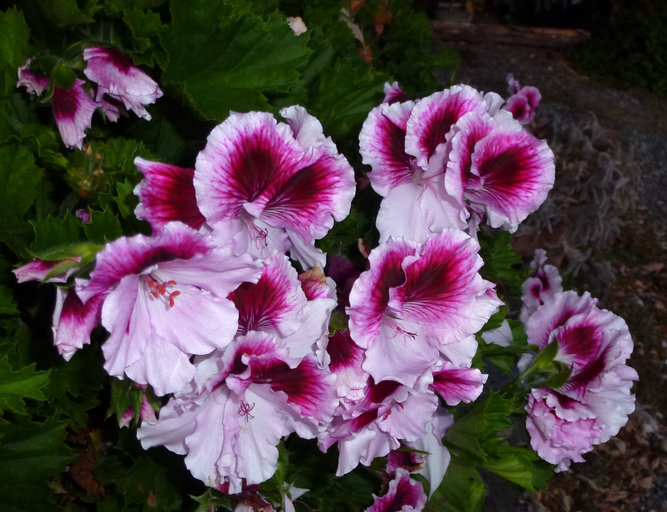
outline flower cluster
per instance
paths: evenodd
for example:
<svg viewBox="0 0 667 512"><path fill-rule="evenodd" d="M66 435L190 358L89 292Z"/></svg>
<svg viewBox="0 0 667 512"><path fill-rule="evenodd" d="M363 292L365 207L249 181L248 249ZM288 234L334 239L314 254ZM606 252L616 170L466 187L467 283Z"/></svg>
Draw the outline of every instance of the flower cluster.
<svg viewBox="0 0 667 512"><path fill-rule="evenodd" d="M430 495L439 487L451 458L441 440L454 420L446 407L477 400L488 377L473 366L478 334L502 305L493 283L483 278L478 231L482 224L512 230L543 202L554 181L553 154L546 144L526 131L511 102L461 84L413 102L395 84L386 86L384 102L369 113L358 138L363 162L371 166L369 181L382 200L377 219L380 244L366 255L366 268L339 289L324 272L328 256L314 244L349 213L355 190L354 170L314 117L299 105L281 109L282 121L265 112L234 113L213 129L191 168L135 158L144 179L133 189L139 201L134 215L150 224L153 234L121 237L97 252L93 271L71 278L81 260L30 263L15 271L18 280L47 279L59 283L53 322L54 344L66 360L87 343L98 323L109 333L102 347L105 371L165 398L156 418L145 397L138 437L144 448L162 446L181 455L193 476L224 493L252 497L268 507L256 488L277 471L279 441L292 434L316 441L322 452L338 446L338 476L386 455L386 491L368 510L421 510L428 499L420 483L409 476L415 470L429 482ZM634 406L630 388L637 374L625 364L633 345L623 320L597 307L594 299L562 291L558 274L541 252L524 287L523 319L529 342L541 348L558 343L557 360L572 368L568 381L557 389L533 388L527 401L527 426L534 450L561 469L619 430ZM101 107L110 119L129 109L148 119L145 107L161 94L156 84L113 49L87 48L85 75L98 86L93 100L78 81L69 92L54 88L53 106L65 143L80 146L94 108ZM22 67L20 84L39 95L49 84ZM329 333L334 309L347 315L347 328ZM484 335L511 344L509 326ZM532 91L522 88L514 93L529 98ZM286 506L301 490L284 497ZM331 275L341 263L335 261L328 268ZM290 258L306 270L299 274Z"/></svg>
<svg viewBox="0 0 667 512"><path fill-rule="evenodd" d="M552 343L557 343L558 350L555 360L565 364L572 370L565 384L555 389L537 388L531 390L526 408L528 415L526 422L532 446L542 458L556 465L558 472L567 469L572 461L583 462L582 454L591 451L594 445L605 442L612 436L616 435L634 409L635 398L630 392L633 382L638 379L637 372L625 363L632 353L633 343L626 324L619 316L597 307L597 301L587 293L579 295L575 292L562 290L560 277L555 267L545 264L545 254L540 250L533 263L534 275L523 284L524 304L522 315L529 341L542 349Z"/></svg>
<svg viewBox="0 0 667 512"><path fill-rule="evenodd" d="M83 50L83 60L87 63L83 74L96 86L96 93L93 98L84 87L86 82L76 77L72 86L66 90L54 84L53 89L52 106L54 117L62 139L66 146L81 149L86 130L91 127L93 114L97 108L101 109L108 120L115 122L130 111L147 120L152 119L145 106L153 103L163 95L156 82L115 48L90 47ZM40 95L49 87L50 79L29 67L33 61L29 59L24 66L19 67L17 87L25 87L29 93Z"/></svg>
<svg viewBox="0 0 667 512"><path fill-rule="evenodd" d="M503 101L495 92L484 95L471 87L463 85L441 91L416 101L406 100L397 88L388 88L386 101L371 111L360 133L360 152L365 163L371 166L370 184L383 198L376 221L382 242L393 236L424 240L430 234L448 228L463 229L474 236L481 222L486 222L492 227L503 227L512 231L544 201L554 182L553 154L544 140L537 139L522 128L509 112L501 108Z"/></svg>

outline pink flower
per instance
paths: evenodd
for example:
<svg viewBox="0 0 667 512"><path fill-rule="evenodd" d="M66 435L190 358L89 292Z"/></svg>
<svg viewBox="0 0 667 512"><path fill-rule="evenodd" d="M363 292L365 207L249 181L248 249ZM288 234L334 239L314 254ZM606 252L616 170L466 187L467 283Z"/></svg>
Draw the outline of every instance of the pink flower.
<svg viewBox="0 0 667 512"><path fill-rule="evenodd" d="M497 299L492 284L482 279L478 272L483 263L478 254L479 244L463 232L456 230L445 230L440 234L431 236L423 243L392 239L372 251L369 257L370 269L359 276L350 293L350 306L347 310L352 339L367 351L363 368L377 381L392 379L412 387L422 373L433 371L443 355L457 366L469 366L477 346L474 335L502 303Z"/></svg>
<svg viewBox="0 0 667 512"><path fill-rule="evenodd" d="M571 373L566 383L553 391L546 389L533 389L527 408L529 415L527 422L531 436L531 444L541 457L558 465L560 470L567 469L571 460L580 461L579 454L590 450L592 445L606 442L611 436L616 435L634 409L635 397L631 393L632 382L638 379L637 373L626 364L634 346L626 324L619 316L595 306L597 302L586 293L582 297L571 291L554 293L528 317L526 324L528 342L543 348L550 343L558 343L558 352L554 359L570 367Z"/></svg>
<svg viewBox="0 0 667 512"><path fill-rule="evenodd" d="M406 471L402 469L397 469L395 478L389 482L389 487L387 493L380 497L374 495L374 501L373 505L365 510L365 512L418 512L423 510L427 500L426 495L420 483L410 478L410 474Z"/></svg>
<svg viewBox="0 0 667 512"><path fill-rule="evenodd" d="M528 124L534 117L536 109L542 98L541 94L537 88L532 86L526 86L522 87L518 81L510 74L507 78L508 84L508 90L511 96L507 100L503 108L511 113L516 120L522 124Z"/></svg>
<svg viewBox="0 0 667 512"><path fill-rule="evenodd" d="M398 84L398 82L391 83L387 82L384 85L384 98L383 103L390 104L398 102L403 102L410 101L408 97L403 91Z"/></svg>
<svg viewBox="0 0 667 512"><path fill-rule="evenodd" d="M427 428L438 405L438 401L435 394L426 390L428 378L424 377L418 385L421 391L407 387L395 381L387 380L376 383L370 378L365 388L362 399L354 403L342 404L326 432L320 434L319 447L325 452L333 443L338 443L339 455L337 477L352 471L360 463L368 466L377 457L383 456L400 447L402 441L417 441L427 434Z"/></svg>
<svg viewBox="0 0 667 512"><path fill-rule="evenodd" d="M337 150L330 138L325 139L320 122L299 106L291 106L280 111L288 123L279 123L268 113L254 112L243 114L233 114L209 134L206 147L198 155L195 167L194 183L198 204L209 225L224 238L234 240L239 253L250 251L259 257L266 257L274 250L281 252L289 249L293 258L298 259L305 268L312 268L317 260L324 268L324 255L313 246L315 240L323 237L333 225L334 220L341 220L348 215L355 188L353 168Z"/></svg>
<svg viewBox="0 0 667 512"><path fill-rule="evenodd" d="M102 100L103 95L107 94L112 98L120 101L127 110L134 111L137 116L150 120L151 118L144 105L152 104L163 95L156 82L138 67L133 65L131 61L117 50L113 48L91 47L84 50L83 58L87 63L84 73L86 77L97 84L97 101Z"/></svg>
<svg viewBox="0 0 667 512"><path fill-rule="evenodd" d="M160 445L185 456L186 465L193 475L212 487L228 486L228 493L240 493L243 485L258 484L270 478L277 468L278 454L277 445L282 438L295 431L300 437L313 438L322 425L329 421L336 402L333 391L333 376L325 370L320 369L312 357L306 357L293 369L287 362L287 350L284 345L267 334L253 332L239 337L220 355L214 354L199 361L195 380L185 392L172 399L160 412L159 420L154 424L144 423L137 432L144 448Z"/></svg>
<svg viewBox="0 0 667 512"><path fill-rule="evenodd" d="M364 123L360 136L360 151L364 162L373 168L368 177L373 187L383 198L376 222L382 243L392 236L421 241L431 233L450 227L466 229L474 235L480 222L485 219L492 227L503 227L512 230L544 201L554 179L553 155L546 144L524 131L508 112L499 109L503 99L492 93L483 95L469 86L455 86L417 101L384 103L372 110Z"/></svg>
<svg viewBox="0 0 667 512"><path fill-rule="evenodd" d="M85 137L85 130L91 127L93 115L98 104L93 100L83 88L84 80L76 79L73 86L69 90L64 90L57 86L54 87L52 102L52 107L56 123L62 139L66 146L71 147L76 147L81 149L83 140Z"/></svg>
<svg viewBox="0 0 667 512"><path fill-rule="evenodd" d="M40 95L49 87L49 78L40 74L41 73L29 69L30 64L33 62L33 59L28 59L24 65L18 68L18 76L17 87L25 87L28 93L33 94Z"/></svg>
<svg viewBox="0 0 667 512"><path fill-rule="evenodd" d="M537 249L534 258L529 265L533 271L532 277L528 278L522 285L522 307L520 315L521 321L525 323L538 307L562 292L562 279L556 267L546 264L546 252L542 249Z"/></svg>
<svg viewBox="0 0 667 512"><path fill-rule="evenodd" d="M531 390L526 408L528 415L526 421L526 427L530 435L531 446L536 450L541 458L557 466L557 471L567 470L571 462L585 462L581 455L592 450L594 445L600 442L601 427L594 412L583 404L577 401L547 389L542 388Z"/></svg>
<svg viewBox="0 0 667 512"><path fill-rule="evenodd" d="M193 183L194 169L184 168L159 162L152 162L137 156L134 161L135 166L143 173L144 179L134 188L134 194L138 196L140 201L135 210L136 217L148 221L155 232L159 232L169 221L180 221L197 230L201 228L205 221L197 205Z"/></svg>
<svg viewBox="0 0 667 512"><path fill-rule="evenodd" d="M394 475L400 466L411 472L416 472L426 478L429 483L429 497L437 490L441 483L451 460L451 456L447 448L442 444L442 440L447 430L454 422L453 416L443 407L439 406L426 428L427 434L415 441L403 443L406 449L393 451L388 455L386 471L390 475ZM408 451L412 449L417 451Z"/></svg>
<svg viewBox="0 0 667 512"><path fill-rule="evenodd" d="M68 362L76 351L90 343L90 336L93 330L98 324L101 317L101 311L104 295L98 295L91 297L84 305L74 288L67 291L56 287L56 302L53 313L52 328L54 343L59 354Z"/></svg>
<svg viewBox="0 0 667 512"><path fill-rule="evenodd" d="M335 300L329 297L315 297L310 301L305 293L296 271L285 255L274 254L266 260L260 279L255 283L244 283L228 296L239 312L238 330L237 334L244 335L251 331L258 331L268 333L285 342L291 358L298 362L306 355L324 351L323 345L328 337L328 328L331 312L336 305Z"/></svg>
<svg viewBox="0 0 667 512"><path fill-rule="evenodd" d="M105 358L105 368L109 374L121 378L125 374L139 384L151 384L158 395L177 391L194 376L194 367L188 359L191 354L207 354L230 343L237 330L238 311L226 296L243 282L258 279L260 271L248 256L235 256L228 250L213 247L203 236L180 223L169 223L158 236L150 237L139 235L129 238L124 237L108 244L97 256L96 266L87 283L81 282L78 294L85 305L96 296L104 295L101 320L110 335L102 348Z"/></svg>

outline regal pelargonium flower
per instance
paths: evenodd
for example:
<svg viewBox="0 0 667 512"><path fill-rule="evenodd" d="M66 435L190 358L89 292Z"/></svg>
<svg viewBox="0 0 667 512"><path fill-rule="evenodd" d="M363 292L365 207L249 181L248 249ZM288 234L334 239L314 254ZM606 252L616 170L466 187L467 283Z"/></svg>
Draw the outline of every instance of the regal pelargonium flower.
<svg viewBox="0 0 667 512"><path fill-rule="evenodd" d="M197 230L201 228L205 221L197 205L193 181L194 169L186 168L159 162L149 161L137 156L134 161L135 166L143 173L144 179L134 188L134 194L138 196L140 201L135 210L136 217L148 221L155 232L159 232L170 221L180 221Z"/></svg>
<svg viewBox="0 0 667 512"><path fill-rule="evenodd" d="M293 106L280 111L287 123L278 122L270 113L254 112L243 114L234 113L209 134L206 147L199 154L196 160L194 182L199 207L214 231L235 232L244 233L246 242L240 249L265 257L276 248L283 253L285 241L293 256L306 268L312 268L317 260L324 268L324 256L313 247L314 240L323 237L333 225L334 220L340 221L348 215L355 188L353 169L331 140L324 137L321 124L301 107Z"/></svg>
<svg viewBox="0 0 667 512"><path fill-rule="evenodd" d="M197 374L187 393L180 393L161 409L157 423L144 423L137 434L144 448L160 445L185 456L186 465L193 475L212 487L228 486L228 493L239 493L244 485L258 484L270 478L277 468L278 454L277 446L281 438L295 432L301 437L313 438L321 427L329 421L336 402L333 386L333 375L319 367L312 357L304 358L295 369L287 365L288 352L284 344L264 333L252 332L238 338L224 352L221 358L217 353L198 362Z"/></svg>
<svg viewBox="0 0 667 512"><path fill-rule="evenodd" d="M87 282L76 291L84 304L98 295L104 295L101 319L103 325L110 335L102 347L105 358L105 368L109 374L121 378L126 375L139 384L151 384L158 395L177 391L193 377L195 369L188 359L190 355L207 354L230 343L237 331L238 312L227 296L243 282L256 280L262 271L250 257L234 255L229 249L216 248L203 236L181 223L169 223L158 236L150 237L142 235L121 238L108 244L96 257L96 266Z"/></svg>
<svg viewBox="0 0 667 512"><path fill-rule="evenodd" d="M77 78L71 88L66 90L56 86L54 88L52 103L52 108L55 120L62 139L66 146L71 147L76 147L81 149L86 129L91 127L93 114L98 105L88 94L83 87L84 81Z"/></svg>
<svg viewBox="0 0 667 512"><path fill-rule="evenodd" d="M398 449L403 441L417 441L427 434L432 417L438 407L438 400L435 394L427 390L429 376L424 376L416 385L416 389L405 386L395 381L387 380L376 383L370 378L363 392L363 398L352 404L342 403L328 429L320 434L319 445L324 452L333 444L338 443L339 459L336 475L341 476L353 470L360 463L368 466L375 458L387 455L392 450Z"/></svg>
<svg viewBox="0 0 667 512"><path fill-rule="evenodd" d="M555 294L536 309L526 322L527 341L542 348L551 343L558 343L558 352L554 359L571 367L570 378L561 386L555 390L534 389L527 408L529 414L527 425L531 434L531 443L541 457L559 465L560 470L567 468L571 460L579 461L577 454L590 450L590 446L607 441L611 436L616 435L634 409L635 399L630 390L638 375L626 362L632 351L633 343L626 324L619 316L596 307L596 301L587 294L580 296L569 290Z"/></svg>
<svg viewBox="0 0 667 512"><path fill-rule="evenodd" d="M389 482L387 493L380 497L374 495L374 501L373 505L365 510L365 512L391 512L395 511L408 512L418 512L423 510L427 501L427 497L420 483L410 478L410 473L403 469L399 468L396 472L395 478Z"/></svg>
<svg viewBox="0 0 667 512"><path fill-rule="evenodd" d="M479 244L460 230L450 229L430 236L424 243L393 239L373 250L369 256L370 269L359 276L350 293L349 322L350 332L355 342L366 349L366 357L363 367L377 381L392 379L410 386L425 372L434 370L442 355L458 366L469 366L477 346L474 336L501 304L493 289L493 284L481 278L478 272L484 261L478 256Z"/></svg>
<svg viewBox="0 0 667 512"><path fill-rule="evenodd" d="M285 342L293 361L297 362L307 355L323 351L322 345L328 334L328 327L331 312L336 305L335 300L330 297L317 297L310 300L303 291L302 282L287 257L281 254L275 254L266 260L260 279L255 283L244 283L228 296L239 312L238 335L243 335L251 331L259 331L271 334Z"/></svg>
<svg viewBox="0 0 667 512"><path fill-rule="evenodd" d="M512 113L513 117L522 124L528 124L534 117L536 109L542 98L540 91L536 87L530 86L522 86L510 73L507 77L508 87L508 91L511 95L507 100L503 108Z"/></svg>
<svg viewBox="0 0 667 512"><path fill-rule="evenodd" d="M83 50L83 58L87 65L84 71L86 77L97 84L97 93L96 98L99 102L106 93L112 98L121 101L126 109L133 111L138 116L150 121L151 117L145 106L153 103L163 95L157 83L138 67L132 64L130 60L114 48L90 47Z"/></svg>
<svg viewBox="0 0 667 512"><path fill-rule="evenodd" d="M33 61L33 59L29 58L24 65L18 68L18 79L16 87L25 87L28 93L40 96L49 86L49 78L36 71L30 70L30 65Z"/></svg>
<svg viewBox="0 0 667 512"><path fill-rule="evenodd" d="M544 140L538 139L523 129L520 124L503 111L491 116L486 113L472 112L461 117L450 131L451 147L448 158L445 186L448 192L466 204L466 208L475 218L475 223L485 218L490 227L501 227L514 232L520 222L541 205L553 185L555 177L554 155Z"/></svg>

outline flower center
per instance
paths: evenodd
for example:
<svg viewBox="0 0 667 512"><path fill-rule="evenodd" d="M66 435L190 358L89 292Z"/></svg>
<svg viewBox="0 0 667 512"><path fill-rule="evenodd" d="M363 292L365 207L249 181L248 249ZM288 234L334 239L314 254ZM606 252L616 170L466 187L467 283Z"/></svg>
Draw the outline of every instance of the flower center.
<svg viewBox="0 0 667 512"><path fill-rule="evenodd" d="M173 280L166 281L166 282L159 279L152 274L148 274L145 281L149 289L150 293L154 298L163 300L171 307L175 306L174 298L181 294L181 292L177 290L170 291L166 288L175 286L179 283Z"/></svg>

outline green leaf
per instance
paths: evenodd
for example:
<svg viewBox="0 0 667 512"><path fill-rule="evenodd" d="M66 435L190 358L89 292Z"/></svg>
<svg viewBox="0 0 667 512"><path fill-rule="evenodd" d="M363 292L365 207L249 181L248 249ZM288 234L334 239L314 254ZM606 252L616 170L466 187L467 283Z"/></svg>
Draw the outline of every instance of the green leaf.
<svg viewBox="0 0 667 512"><path fill-rule="evenodd" d="M15 370L10 364L7 355L0 359L0 412L10 411L20 414L26 414L25 405L25 399L44 400L47 398L42 390L48 385L49 379L49 372L39 371L35 371L35 364Z"/></svg>
<svg viewBox="0 0 667 512"><path fill-rule="evenodd" d="M80 9L77 0L39 0L38 7L42 14L49 22L58 26L63 26L75 24L87 24L93 22L92 14L95 1L88 2L89 8L84 10Z"/></svg>
<svg viewBox="0 0 667 512"><path fill-rule="evenodd" d="M538 455L532 450L527 448L511 446L499 446L494 452L492 457L482 464L484 468L514 483L532 491L537 491L546 487L546 482L552 475L554 471L554 466L540 459Z"/></svg>
<svg viewBox="0 0 667 512"><path fill-rule="evenodd" d="M37 423L24 419L11 424L0 425L0 494L2 498L3 510L16 512L21 511L29 512L37 510L41 511L56 510L50 502L51 494L47 480L56 473L64 471L73 458L69 449L64 443L66 435L65 425L52 421Z"/></svg>
<svg viewBox="0 0 667 512"><path fill-rule="evenodd" d="M476 512L481 510L486 491L486 487L479 473L472 464L463 457L453 455L442 482L425 507L425 512Z"/></svg>
<svg viewBox="0 0 667 512"><path fill-rule="evenodd" d="M73 429L85 426L89 420L88 411L100 404L100 392L109 379L102 366L103 362L101 355L97 349L89 345L76 352L70 361L64 362L51 370L49 386L44 391L48 398L48 404L52 409L49 413L60 417Z"/></svg>
<svg viewBox="0 0 667 512"><path fill-rule="evenodd" d="M318 117L324 126L326 133L338 138L357 133L370 110L378 104L382 98L383 85L388 79L387 75L366 68L359 62L348 60L339 60L332 65L326 68L320 78L317 92L312 99L312 113Z"/></svg>
<svg viewBox="0 0 667 512"><path fill-rule="evenodd" d="M476 461L486 461L489 452L500 442L497 432L511 426L510 415L518 411L514 399L492 391L485 399L476 403L465 416L457 419L447 432L443 441L445 445L472 458Z"/></svg>
<svg viewBox="0 0 667 512"><path fill-rule="evenodd" d="M22 13L14 7L4 12L0 12L0 70L7 70L16 73L17 67L22 66L30 55L29 39L30 35L29 28Z"/></svg>
<svg viewBox="0 0 667 512"><path fill-rule="evenodd" d="M265 19L249 13L239 16L222 0L173 0L170 5L173 24L162 33L162 43L167 53L169 61L163 77L165 83L180 85L196 109L207 119L218 121L226 118L230 111L269 110L268 94L284 93L297 83L300 77L299 69L304 67L311 52L307 44L307 37L295 37L283 16L273 16Z"/></svg>
<svg viewBox="0 0 667 512"><path fill-rule="evenodd" d="M120 222L114 213L108 207L102 211L90 211L90 221L83 226L86 237L92 242L103 244L107 242L112 241L122 236L123 234Z"/></svg>
<svg viewBox="0 0 667 512"><path fill-rule="evenodd" d="M511 246L511 233L504 231L491 235L479 233L479 240L481 245L480 254L484 262L481 272L486 278L494 282L501 283L514 288L520 288L522 283L528 276L527 270L521 267L522 261Z"/></svg>
<svg viewBox="0 0 667 512"><path fill-rule="evenodd" d="M11 244L15 241L11 238L20 232L25 226L21 226L23 217L28 211L38 195L43 177L43 171L35 165L34 157L25 148L12 145L0 147L0 241Z"/></svg>
<svg viewBox="0 0 667 512"><path fill-rule="evenodd" d="M207 488L206 492L198 496L190 496L195 501L200 504L194 512L209 512L213 510L220 512L230 512L234 509L234 505L229 495L223 493L211 488Z"/></svg>
<svg viewBox="0 0 667 512"><path fill-rule="evenodd" d="M52 261L63 258L52 255L48 258L43 256L51 253L55 248L72 247L80 245L83 239L82 222L75 216L67 212L64 217L54 217L50 215L45 219L30 221L35 233L35 240L30 248L30 252L41 259ZM59 250L55 252L59 255L62 251Z"/></svg>
<svg viewBox="0 0 667 512"><path fill-rule="evenodd" d="M134 7L134 8L124 10L123 20L130 30L134 39L135 49L131 54L132 59L135 65L147 65L152 66L156 60L162 67L166 66L166 56L159 43L159 37L163 27L161 19L158 13Z"/></svg>
<svg viewBox="0 0 667 512"><path fill-rule="evenodd" d="M68 66L62 63L58 63L54 68L51 74L51 78L55 84L62 89L69 90L74 84L77 77L73 70Z"/></svg>
<svg viewBox="0 0 667 512"><path fill-rule="evenodd" d="M99 466L95 473L96 478L103 485L114 485L117 493L123 496L125 503L124 511L134 505L139 505L141 510L178 511L182 510L182 495L177 481L169 468L153 459L150 455L144 455L136 458L132 466L128 469L117 459L111 458Z"/></svg>
<svg viewBox="0 0 667 512"><path fill-rule="evenodd" d="M113 198L123 218L134 218L134 210L138 202L137 197L133 194L134 184L127 179L123 182L116 183L116 194Z"/></svg>
<svg viewBox="0 0 667 512"><path fill-rule="evenodd" d="M141 409L143 391L135 386L131 380L127 379L122 380L113 378L112 382L111 391L111 400L109 408L107 412L107 417L114 415L119 423L127 409L132 409L135 419L139 418L139 414Z"/></svg>
<svg viewBox="0 0 667 512"><path fill-rule="evenodd" d="M13 299L12 290L8 287L4 285L0 285L0 315L14 315L18 314L18 309L16 304Z"/></svg>

